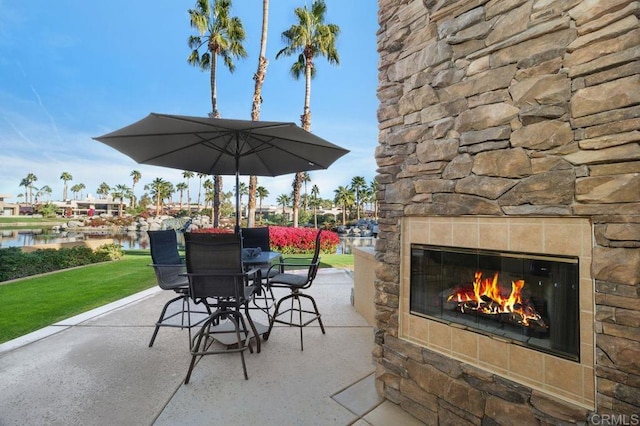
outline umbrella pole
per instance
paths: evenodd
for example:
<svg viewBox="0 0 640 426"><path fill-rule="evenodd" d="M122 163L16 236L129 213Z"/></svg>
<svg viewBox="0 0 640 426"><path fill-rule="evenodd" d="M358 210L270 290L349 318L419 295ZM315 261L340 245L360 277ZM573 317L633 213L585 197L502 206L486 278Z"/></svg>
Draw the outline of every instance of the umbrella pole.
<svg viewBox="0 0 640 426"><path fill-rule="evenodd" d="M236 174L235 172L236 186L236 198L235 231L236 235L240 233L240 220L241 216L240 211L240 195L239 164L240 157L239 152L239 137L237 134L236 138L237 142L235 160L235 168Z"/></svg>

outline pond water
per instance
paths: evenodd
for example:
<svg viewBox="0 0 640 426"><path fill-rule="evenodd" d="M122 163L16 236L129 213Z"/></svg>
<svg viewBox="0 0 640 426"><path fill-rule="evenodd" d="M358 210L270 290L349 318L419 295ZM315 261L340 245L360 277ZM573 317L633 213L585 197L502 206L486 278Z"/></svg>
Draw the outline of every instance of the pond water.
<svg viewBox="0 0 640 426"><path fill-rule="evenodd" d="M0 248L18 247L41 244L67 242L109 238L113 239L115 244L121 245L125 250L132 249L149 249L149 240L146 232L114 232L109 230L75 231L64 231L58 232L54 231L50 228L24 229L0 230ZM353 247L373 247L375 244L375 238L371 237L350 237L340 236L340 242L337 249L337 253L342 254L351 254ZM185 243L182 237L179 233L178 238L180 244Z"/></svg>

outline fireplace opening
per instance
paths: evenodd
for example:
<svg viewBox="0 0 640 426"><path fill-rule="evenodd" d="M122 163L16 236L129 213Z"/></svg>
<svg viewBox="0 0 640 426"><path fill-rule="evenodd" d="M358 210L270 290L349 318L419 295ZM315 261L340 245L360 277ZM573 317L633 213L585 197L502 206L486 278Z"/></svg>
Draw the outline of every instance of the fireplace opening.
<svg viewBox="0 0 640 426"><path fill-rule="evenodd" d="M457 324L475 332L496 336L509 341L579 362L579 265L577 257L528 253L523 253L415 244L411 244L410 314L425 316L439 321Z"/></svg>

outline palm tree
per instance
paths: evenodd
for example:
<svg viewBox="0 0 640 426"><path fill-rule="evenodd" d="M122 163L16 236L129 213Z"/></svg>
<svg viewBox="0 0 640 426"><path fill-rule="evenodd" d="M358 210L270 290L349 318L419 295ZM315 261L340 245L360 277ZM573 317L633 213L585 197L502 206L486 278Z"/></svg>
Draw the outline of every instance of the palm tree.
<svg viewBox="0 0 640 426"><path fill-rule="evenodd" d="M198 194L197 201L198 210L200 210L200 203L202 188L202 179L208 176L207 174L201 173L197 173L199 180Z"/></svg>
<svg viewBox="0 0 640 426"><path fill-rule="evenodd" d="M301 181L304 185L304 196L305 194L304 201L304 211L306 212L308 208L307 186L307 183L311 182L311 178L308 172L301 172Z"/></svg>
<svg viewBox="0 0 640 426"><path fill-rule="evenodd" d="M131 194L132 194L131 201L131 207L134 208L136 204L135 189L136 184L139 182L142 176L140 172L137 170L133 170L130 175L132 177L132 181Z"/></svg>
<svg viewBox="0 0 640 426"><path fill-rule="evenodd" d="M77 194L81 191L80 184L74 184L70 189L73 195L73 199L76 200L77 200Z"/></svg>
<svg viewBox="0 0 640 426"><path fill-rule="evenodd" d="M29 181L26 177L22 179L19 185L20 186L24 186L25 190L24 197L25 204L29 202L28 193L28 189L30 185L30 183Z"/></svg>
<svg viewBox="0 0 640 426"><path fill-rule="evenodd" d="M365 186L364 188L360 190L360 197L362 204L363 207L366 212L368 205L370 210L371 209L373 205L374 198L374 194L373 190L368 186Z"/></svg>
<svg viewBox="0 0 640 426"><path fill-rule="evenodd" d="M188 9L191 27L198 31L198 36L191 35L188 40L189 47L192 51L188 58L188 63L204 70L210 70L212 116L216 118L221 117L217 108L217 97L216 76L218 55L222 57L225 65L232 74L235 70L234 58L246 57L247 53L242 44L246 36L241 20L237 17L230 16L231 6L231 0L213 0L213 4L208 0L197 0L195 9ZM204 53L200 54L200 50L204 47Z"/></svg>
<svg viewBox="0 0 640 426"><path fill-rule="evenodd" d="M51 196L52 192L52 188L50 186L46 185L43 185L38 191L38 196L40 196L44 194L46 194L48 198L48 201L50 201Z"/></svg>
<svg viewBox="0 0 640 426"><path fill-rule="evenodd" d="M242 197L243 195L247 195L249 192L247 185L243 182L239 182L239 188L236 188L236 191L239 191L240 198L240 204L238 207L240 210L240 219L242 216Z"/></svg>
<svg viewBox="0 0 640 426"><path fill-rule="evenodd" d="M123 199L126 198L132 197L132 193L130 188L123 184L117 184L113 189L111 193L114 200L119 200L118 216L122 218L123 210Z"/></svg>
<svg viewBox="0 0 640 426"><path fill-rule="evenodd" d="M71 174L67 172L63 172L60 177L60 179L64 181L63 192L63 201L67 201L68 189L68 181L71 181L73 178Z"/></svg>
<svg viewBox="0 0 640 426"><path fill-rule="evenodd" d="M371 181L369 186L372 192L373 205L374 215L374 219L378 220L378 206L377 193L378 183L375 179Z"/></svg>
<svg viewBox="0 0 640 426"><path fill-rule="evenodd" d="M335 203L342 206L342 214L343 218L342 223L344 226L346 223L346 211L348 207L353 205L354 201L354 193L348 188L343 186L339 186L338 189L334 190L335 195L334 200Z"/></svg>
<svg viewBox="0 0 640 426"><path fill-rule="evenodd" d="M317 208L319 204L319 198L318 200L319 193L319 189L317 185L313 185L311 191L311 204L313 208L314 218L314 228L318 228L317 221Z"/></svg>
<svg viewBox="0 0 640 426"><path fill-rule="evenodd" d="M213 202L215 197L215 186L214 182L210 179L206 179L203 184L205 190L204 205L205 210L208 206L209 201L211 201L213 206Z"/></svg>
<svg viewBox="0 0 640 426"><path fill-rule="evenodd" d="M155 202L156 210L156 216L160 216L160 209L162 201L170 194L170 190L169 185L171 185L171 189L172 191L173 185L161 178L155 178L151 184L145 185L144 189L149 191L153 198Z"/></svg>
<svg viewBox="0 0 640 426"><path fill-rule="evenodd" d="M102 198L107 198L107 193L108 195L111 189L109 185L105 182L102 182L99 186L96 191L97 194L102 195Z"/></svg>
<svg viewBox="0 0 640 426"><path fill-rule="evenodd" d="M277 205L282 205L282 222L284 225L285 221L285 213L286 215L285 209L291 202L291 197L287 194L281 194L275 201L279 204Z"/></svg>
<svg viewBox="0 0 640 426"><path fill-rule="evenodd" d="M324 24L324 17L327 8L324 0L316 0L312 3L310 11L306 6L300 8L296 8L294 13L299 21L281 34L287 45L277 53L276 57L297 55L297 59L292 66L290 71L292 76L297 80L304 74L305 78L305 96L303 113L301 117L302 128L310 132L311 127L310 93L311 87L311 80L315 73L315 67L313 59L319 56L325 56L330 64L339 64L339 57L336 47L336 43L340 30L336 24ZM301 173L297 173L294 180L293 203L293 226L298 227L298 209L302 179Z"/></svg>
<svg viewBox="0 0 640 426"><path fill-rule="evenodd" d="M231 0L213 0L213 4L208 0L197 0L195 9L189 9L190 25L198 31L199 36L190 36L188 42L189 47L192 51L188 58L188 63L201 69L210 71L210 79L212 111L209 116L216 118L220 117L217 105L217 92L216 77L218 56L222 57L225 65L232 74L235 69L234 58L243 58L248 55L242 43L246 36L241 20L237 17L231 16ZM216 228L219 224L223 183L222 176L218 175L214 177L215 189L213 215L213 224ZM204 53L200 56L200 51L204 46Z"/></svg>
<svg viewBox="0 0 640 426"><path fill-rule="evenodd" d="M253 77L255 82L252 103L251 119L255 121L259 120L260 116L260 109L262 101L262 87L266 74L268 63L266 56L266 48L268 29L268 20L269 0L263 0L262 30L261 35L260 53L259 57L257 70ZM247 226L251 227L255 226L255 209L258 181L257 176L251 175L249 178L248 209Z"/></svg>
<svg viewBox="0 0 640 426"><path fill-rule="evenodd" d="M352 178L351 184L351 188L355 193L356 215L357 220L361 219L360 218L361 197L360 194L362 190L366 187L366 182L364 178L365 177L357 176Z"/></svg>
<svg viewBox="0 0 640 426"><path fill-rule="evenodd" d="M26 190L28 189L28 196L29 194L28 200L29 204L33 204L33 190L34 188L33 183L35 183L38 179L36 175L32 173L28 173L28 174L21 182L20 186L25 186L25 199L27 194Z"/></svg>
<svg viewBox="0 0 640 426"><path fill-rule="evenodd" d="M190 171L183 171L182 176L186 179L187 191L187 201L189 212L191 212L191 202L190 191L189 180L194 177L194 172Z"/></svg>
<svg viewBox="0 0 640 426"><path fill-rule="evenodd" d="M269 192L266 188L262 186L258 186L256 189L256 194L259 199L259 207L260 211L262 211L262 207L263 199L269 196Z"/></svg>
<svg viewBox="0 0 640 426"><path fill-rule="evenodd" d="M84 183L80 183L76 185L79 190L80 194L80 198L82 199L83 197L83 195L82 191L86 189L86 185Z"/></svg>
<svg viewBox="0 0 640 426"><path fill-rule="evenodd" d="M178 190L180 194L180 210L183 210L183 199L184 191L189 189L187 183L183 182L179 182L181 183L176 184L176 190Z"/></svg>

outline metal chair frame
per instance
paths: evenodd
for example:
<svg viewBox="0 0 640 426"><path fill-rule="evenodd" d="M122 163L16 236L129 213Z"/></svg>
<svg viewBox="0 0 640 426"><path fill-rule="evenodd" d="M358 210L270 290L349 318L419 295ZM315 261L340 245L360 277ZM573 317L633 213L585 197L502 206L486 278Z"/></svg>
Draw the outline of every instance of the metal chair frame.
<svg viewBox="0 0 640 426"><path fill-rule="evenodd" d="M187 276L189 280L190 297L197 302L205 303L213 312L205 322L193 338L191 346L191 360L185 381L188 384L197 359L207 355L234 352L240 353L245 379L248 379L244 351L253 352L251 337L255 337L257 351L260 352L260 339L249 312L249 302L253 299L257 286L248 285L250 281L260 282L260 272L258 267L245 272L242 267L242 254L240 236L235 234L185 234L187 261ZM221 335L236 335L233 343L222 349L212 347L216 340L221 341ZM227 320L232 324L231 329L221 322ZM241 312L240 308L244 308L244 317Z"/></svg>
<svg viewBox="0 0 640 426"><path fill-rule="evenodd" d="M261 278L260 287L256 293L253 301L254 309L259 309L268 315L276 300L267 278L269 274L275 275L278 271L271 272L271 264L259 265L261 272ZM261 227L257 228L241 228L241 231L243 248L259 248L263 251L270 251L270 246L269 231L268 227Z"/></svg>
<svg viewBox="0 0 640 426"><path fill-rule="evenodd" d="M150 239L152 261L158 286L164 290L171 290L178 294L176 297L166 302L157 321L148 347L152 347L159 331L160 327L170 327L188 330L188 338L191 346L191 329L203 323L206 317L192 324L191 319L191 314L205 314L209 316L212 311L205 305L206 311L192 310L189 294L188 278L184 275L186 271L186 266L179 254L177 244L177 238L174 230L162 230L160 231L147 231ZM182 304L181 310L168 315L166 314L169 307L179 300ZM181 316L180 323L174 324L168 321L179 315Z"/></svg>
<svg viewBox="0 0 640 426"><path fill-rule="evenodd" d="M283 324L299 328L300 332L300 336L301 350L304 350L303 341L303 328L313 322L318 321L322 334L326 334L316 302L312 296L301 291L310 287L315 279L320 262L320 251L321 229L317 234L315 242L315 246L313 258L308 263L288 262L284 259L279 263L273 265L270 269L278 268L279 272L276 274L268 277L269 286L276 288L288 288L292 292L277 301L273 315L270 316L269 329L263 336L265 340L267 340L275 323ZM287 266L308 266L308 271L306 277L301 275L288 273L284 272ZM308 299L311 303L313 310L302 309L301 298ZM280 310L282 303L290 299L291 301L291 306L282 311ZM311 318L303 322L303 314L310 314ZM288 314L290 315L288 320L280 318ZM294 321L294 316L297 312L297 321ZM293 304L297 301L297 307Z"/></svg>

